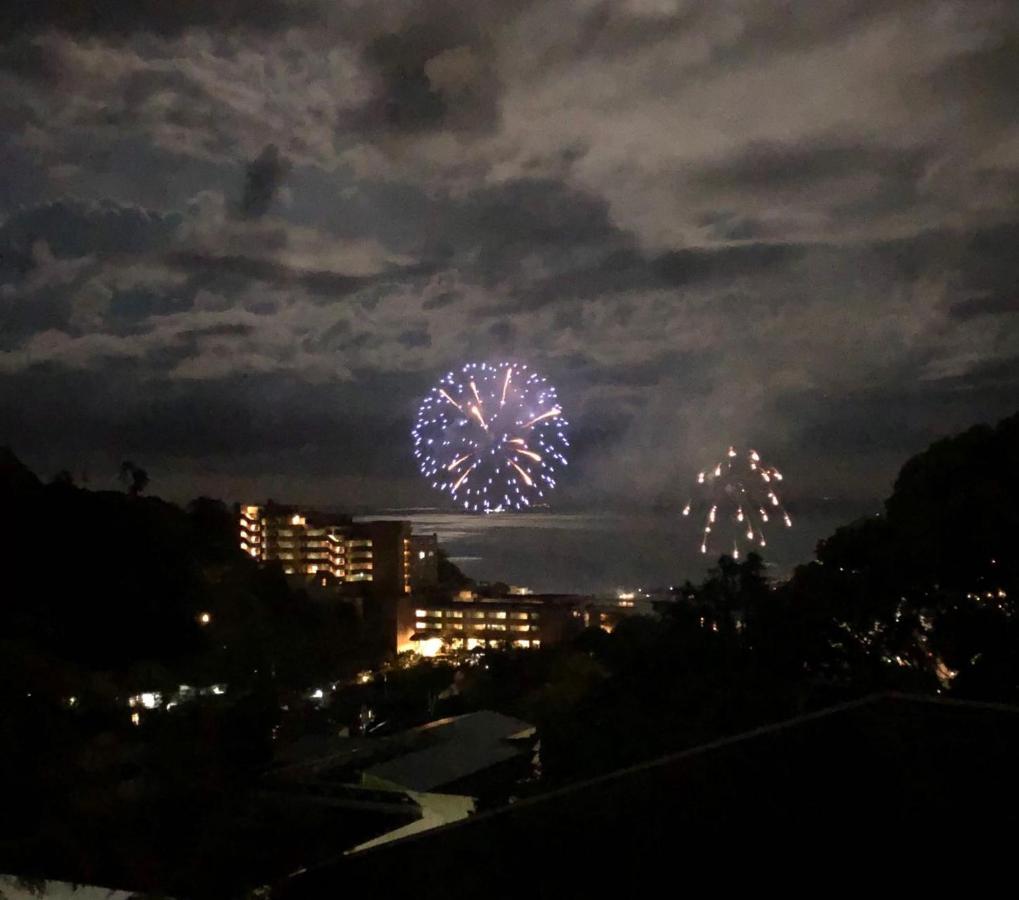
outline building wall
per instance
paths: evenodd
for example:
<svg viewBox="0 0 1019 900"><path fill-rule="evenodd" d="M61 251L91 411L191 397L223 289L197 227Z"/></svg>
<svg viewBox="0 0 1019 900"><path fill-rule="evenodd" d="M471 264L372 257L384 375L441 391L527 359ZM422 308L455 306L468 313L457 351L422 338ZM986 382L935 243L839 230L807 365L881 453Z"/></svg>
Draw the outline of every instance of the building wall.
<svg viewBox="0 0 1019 900"><path fill-rule="evenodd" d="M388 596L401 596L411 592L411 575L410 556L411 528L410 523L398 521L355 522L352 533L356 540L370 542L370 549L373 555L373 588L381 594Z"/></svg>
<svg viewBox="0 0 1019 900"><path fill-rule="evenodd" d="M414 590L424 590L438 585L438 544L437 535L433 533L429 535L421 534L411 534L410 543L411 583Z"/></svg>

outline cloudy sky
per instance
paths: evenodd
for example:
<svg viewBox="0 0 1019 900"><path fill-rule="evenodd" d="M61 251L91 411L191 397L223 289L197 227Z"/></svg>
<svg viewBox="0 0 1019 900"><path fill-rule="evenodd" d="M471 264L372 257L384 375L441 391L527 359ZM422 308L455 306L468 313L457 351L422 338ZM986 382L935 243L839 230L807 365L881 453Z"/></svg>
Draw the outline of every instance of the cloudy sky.
<svg viewBox="0 0 1019 900"><path fill-rule="evenodd" d="M877 507L904 459L942 435L1019 409L1019 11L1012 0L711 0L475 0L471 3L346 0L186 0L158 3L37 0L0 9L0 438L45 476L61 468L87 472L91 486L112 486L118 462L128 457L150 470L153 492L181 501L199 493L373 508L443 506L415 472L407 436L417 401L439 375L467 359L527 361L555 381L572 425L573 463L554 501L559 513L676 509L697 469L732 442L753 445L787 472L787 497L804 522L796 546L801 558L829 525ZM610 570L601 541L579 540L598 552L562 564Z"/></svg>

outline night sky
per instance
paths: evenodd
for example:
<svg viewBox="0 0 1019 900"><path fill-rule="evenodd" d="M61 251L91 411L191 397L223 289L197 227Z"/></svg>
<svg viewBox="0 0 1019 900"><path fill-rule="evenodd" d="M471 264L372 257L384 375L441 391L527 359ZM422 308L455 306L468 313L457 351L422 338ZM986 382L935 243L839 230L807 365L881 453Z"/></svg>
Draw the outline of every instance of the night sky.
<svg viewBox="0 0 1019 900"><path fill-rule="evenodd" d="M1019 8L1012 0L761 2L653 0L438 3L256 0L94 3L39 1L7 3L0 12L0 439L44 477L66 468L95 488L114 487L121 459L147 468L153 493L182 502L196 495L300 502L368 511L450 507L417 476L408 436L418 401L439 376L468 360L513 360L537 367L555 383L571 424L572 460L546 517L438 520L470 573L565 590L694 575L698 535L676 519L693 477L731 443L753 446L786 473L785 496L798 525L773 555L779 567L803 560L834 525L879 509L903 460L939 437L1019 408Z"/></svg>

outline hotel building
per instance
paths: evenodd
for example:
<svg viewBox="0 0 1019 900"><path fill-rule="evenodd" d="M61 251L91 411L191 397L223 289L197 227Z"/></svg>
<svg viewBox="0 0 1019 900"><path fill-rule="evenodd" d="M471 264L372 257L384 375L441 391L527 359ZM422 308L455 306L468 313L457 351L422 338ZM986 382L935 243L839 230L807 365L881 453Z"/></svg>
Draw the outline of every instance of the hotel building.
<svg viewBox="0 0 1019 900"><path fill-rule="evenodd" d="M261 562L279 561L287 575L330 575L338 581L350 583L365 582L370 584L372 592L394 596L409 594L414 586L412 574L412 539L410 523L400 521L354 522L350 517L299 510L274 504L261 505L244 505L239 507L239 541L242 550ZM413 572L427 573L427 567L415 566Z"/></svg>
<svg viewBox="0 0 1019 900"><path fill-rule="evenodd" d="M397 652L412 650L427 657L449 651L482 649L534 649L558 643L583 628L583 611L591 598L572 595L533 595L480 599L470 595L470 599L457 599L438 602L404 598L398 604L397 627Z"/></svg>

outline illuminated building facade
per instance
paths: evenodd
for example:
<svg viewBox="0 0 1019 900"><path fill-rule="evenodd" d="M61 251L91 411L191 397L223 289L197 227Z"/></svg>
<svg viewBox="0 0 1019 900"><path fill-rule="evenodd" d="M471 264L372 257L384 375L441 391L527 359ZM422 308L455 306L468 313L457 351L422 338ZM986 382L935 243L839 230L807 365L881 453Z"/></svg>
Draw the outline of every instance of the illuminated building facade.
<svg viewBox="0 0 1019 900"><path fill-rule="evenodd" d="M450 600L438 602L407 598L400 601L397 622L397 652L412 650L427 657L450 651L482 649L536 649L558 643L583 628L583 610L591 598L570 595L529 595L488 599Z"/></svg>
<svg viewBox="0 0 1019 900"><path fill-rule="evenodd" d="M279 561L287 575L329 575L341 582L352 583L369 582L374 592L395 596L410 593L412 586L411 546L412 537L409 523L397 521L355 522L349 517L306 511L270 504L265 506L244 505L239 508L239 539L241 549L262 562Z"/></svg>

